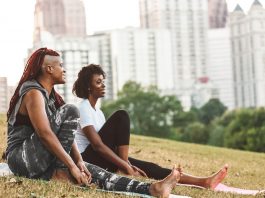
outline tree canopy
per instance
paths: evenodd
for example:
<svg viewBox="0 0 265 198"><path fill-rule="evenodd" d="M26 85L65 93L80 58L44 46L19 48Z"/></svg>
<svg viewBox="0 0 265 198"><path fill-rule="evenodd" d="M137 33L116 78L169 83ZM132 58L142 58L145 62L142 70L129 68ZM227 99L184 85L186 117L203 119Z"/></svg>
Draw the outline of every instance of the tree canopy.
<svg viewBox="0 0 265 198"><path fill-rule="evenodd" d="M118 109L122 109L127 110L130 116L131 120L131 129L133 133L144 135L162 137L169 137L171 132L171 127L173 123L174 117L182 111L182 107L180 101L174 96L160 96L157 88L153 87L144 88L139 84L135 82L130 81L125 84L123 88L118 94L118 99L113 102L105 102L102 107L103 111L109 116L112 112Z"/></svg>

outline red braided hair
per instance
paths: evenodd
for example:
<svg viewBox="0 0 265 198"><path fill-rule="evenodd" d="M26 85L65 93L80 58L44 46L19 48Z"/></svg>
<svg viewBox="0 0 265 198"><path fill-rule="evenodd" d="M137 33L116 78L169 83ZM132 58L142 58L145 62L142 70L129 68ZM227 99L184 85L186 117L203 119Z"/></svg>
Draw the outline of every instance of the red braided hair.
<svg viewBox="0 0 265 198"><path fill-rule="evenodd" d="M43 63L45 55L56 56L61 56L55 51L50 49L44 48L40 48L33 53L28 60L25 68L21 78L15 91L10 101L9 108L7 114L7 118L8 120L10 116L15 107L16 103L18 102L19 96L19 91L22 85L25 81L36 79L41 73L41 67ZM64 104L64 102L61 96L56 92L55 93L56 106L60 106Z"/></svg>

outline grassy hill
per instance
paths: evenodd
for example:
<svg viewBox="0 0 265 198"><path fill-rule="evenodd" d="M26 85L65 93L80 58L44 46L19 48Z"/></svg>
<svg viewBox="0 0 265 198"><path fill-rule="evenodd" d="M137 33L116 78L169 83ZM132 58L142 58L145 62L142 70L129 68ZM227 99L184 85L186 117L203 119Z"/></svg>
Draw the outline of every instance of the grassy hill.
<svg viewBox="0 0 265 198"><path fill-rule="evenodd" d="M209 175L216 171L226 163L229 163L229 173L223 183L231 186L249 189L265 189L265 175L264 171L265 157L265 153L255 153L222 148L213 147L179 142L133 135L131 141L130 153L132 157L154 162L166 167L171 168L173 164L181 164L185 172L199 176L204 176ZM57 182L48 182L19 178L15 178L17 182L10 182L10 178L6 178L0 177L0 197L30 197L34 198L47 197L56 197L60 198L71 197L97 197L101 198L106 197L124 197L126 196L115 195L108 193L102 193L97 191L92 187L87 190L83 190L68 184ZM173 193L183 195L187 195L193 197L223 197L247 197L242 195L236 195L228 193L218 193L208 190L203 190L184 187L176 187ZM4 115L0 115L0 154L2 154L6 146L6 124ZM147 179L142 180L151 181Z"/></svg>

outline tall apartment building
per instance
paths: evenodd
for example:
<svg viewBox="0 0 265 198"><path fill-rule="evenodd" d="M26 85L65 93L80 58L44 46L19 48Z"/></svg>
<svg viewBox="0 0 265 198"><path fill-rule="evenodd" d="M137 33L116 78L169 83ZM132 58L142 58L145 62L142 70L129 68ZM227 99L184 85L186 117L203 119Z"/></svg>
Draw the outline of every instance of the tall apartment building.
<svg viewBox="0 0 265 198"><path fill-rule="evenodd" d="M233 62L233 73L235 97L235 107L256 107L265 105L265 10L262 5L258 0L255 0L252 5L248 13L246 15L238 4L235 9L230 15L230 24L231 34Z"/></svg>
<svg viewBox="0 0 265 198"><path fill-rule="evenodd" d="M94 35L89 38L90 42L91 43L98 48L100 64L104 65L112 71L111 75L113 84L113 97L117 96L117 92L121 90L124 84L129 80L137 82L144 86L148 86L153 85L160 89L162 93L166 94L173 93L174 84L173 81L173 69L171 47L171 34L169 30L162 30L130 28L125 28L127 29L113 30Z"/></svg>
<svg viewBox="0 0 265 198"><path fill-rule="evenodd" d="M71 36L82 37L86 35L86 25L85 10L84 5L82 0L37 0L35 5L34 22L34 43L41 41L41 32L45 31L50 33L54 36Z"/></svg>
<svg viewBox="0 0 265 198"><path fill-rule="evenodd" d="M233 109L235 106L234 102L233 73L231 50L230 33L230 28L218 28L216 29L209 29L208 32L208 61L209 59L208 66L209 78L214 86L218 92L217 98L229 109Z"/></svg>
<svg viewBox="0 0 265 198"><path fill-rule="evenodd" d="M226 25L228 15L228 11L227 7L226 0L208 0L208 16L209 28L211 29L220 28L224 28Z"/></svg>
<svg viewBox="0 0 265 198"><path fill-rule="evenodd" d="M140 4L140 12L141 28L165 28L171 30L172 34L172 47L174 70L174 82L177 95L185 95L186 89L191 89L196 81L201 77L207 76L207 39L208 17L208 0L171 0L173 1L165 0L139 0ZM191 107L191 96L188 94L182 102Z"/></svg>
<svg viewBox="0 0 265 198"><path fill-rule="evenodd" d="M54 38L50 35L41 42L35 45L36 49L42 46L48 46L59 51L63 59L67 82L63 85L57 86L58 91L61 93L67 103L76 103L78 100L71 92L73 84L77 77L78 72L82 66L92 63L101 65L106 73L106 94L105 99L114 99L127 81L135 81L144 86L148 86L153 85L160 89L163 94L173 94L174 89L172 56L171 47L171 34L169 30L137 29L139 28L126 28L128 29L113 30L102 32L82 38L58 37Z"/></svg>
<svg viewBox="0 0 265 198"><path fill-rule="evenodd" d="M0 113L5 113L7 112L8 104L8 100L7 95L8 97L8 91L7 78L5 77L0 77Z"/></svg>
<svg viewBox="0 0 265 198"><path fill-rule="evenodd" d="M63 0L64 6L65 17L66 31L66 35L78 37L82 37L86 36L86 16L85 12L84 1L82 0Z"/></svg>
<svg viewBox="0 0 265 198"><path fill-rule="evenodd" d="M10 100L13 95L14 92L16 87L14 86L8 86L8 84L7 77L0 77L0 114L6 114L8 109Z"/></svg>
<svg viewBox="0 0 265 198"><path fill-rule="evenodd" d="M86 39L86 20L84 4L83 0L37 0L35 5L34 32L34 36L33 49L29 50L29 54L41 47L46 47L54 49L60 52L64 62L64 67L67 72L66 74L67 82L63 85L56 86L58 90L62 95L67 103L75 103L79 100L71 93L73 83L77 76L77 73L81 67L87 65L90 60L89 57L89 46Z"/></svg>

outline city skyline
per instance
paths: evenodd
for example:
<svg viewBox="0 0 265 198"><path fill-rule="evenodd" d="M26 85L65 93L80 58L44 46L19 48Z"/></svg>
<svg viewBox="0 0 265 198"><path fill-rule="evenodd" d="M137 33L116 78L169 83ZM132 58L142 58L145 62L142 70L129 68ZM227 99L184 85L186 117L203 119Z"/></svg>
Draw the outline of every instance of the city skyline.
<svg viewBox="0 0 265 198"><path fill-rule="evenodd" d="M1 66L0 75L8 78L8 85L15 85L19 79L22 73L24 65L24 59L27 55L27 49L32 47L33 33L35 0L20 1L16 0L11 0L9 1L4 1L0 3L0 21L2 25L2 29L0 33L0 41L2 45L0 49ZM96 1L85 1L87 24L87 33L90 34L96 31L110 29L123 28L128 26L139 27L140 25L138 4L138 0L100 0ZM227 0L229 13L232 11L238 2L241 6L246 13L254 0ZM265 0L259 0L264 6ZM106 15L109 20L104 20ZM121 16L127 16L125 17L119 17Z"/></svg>

